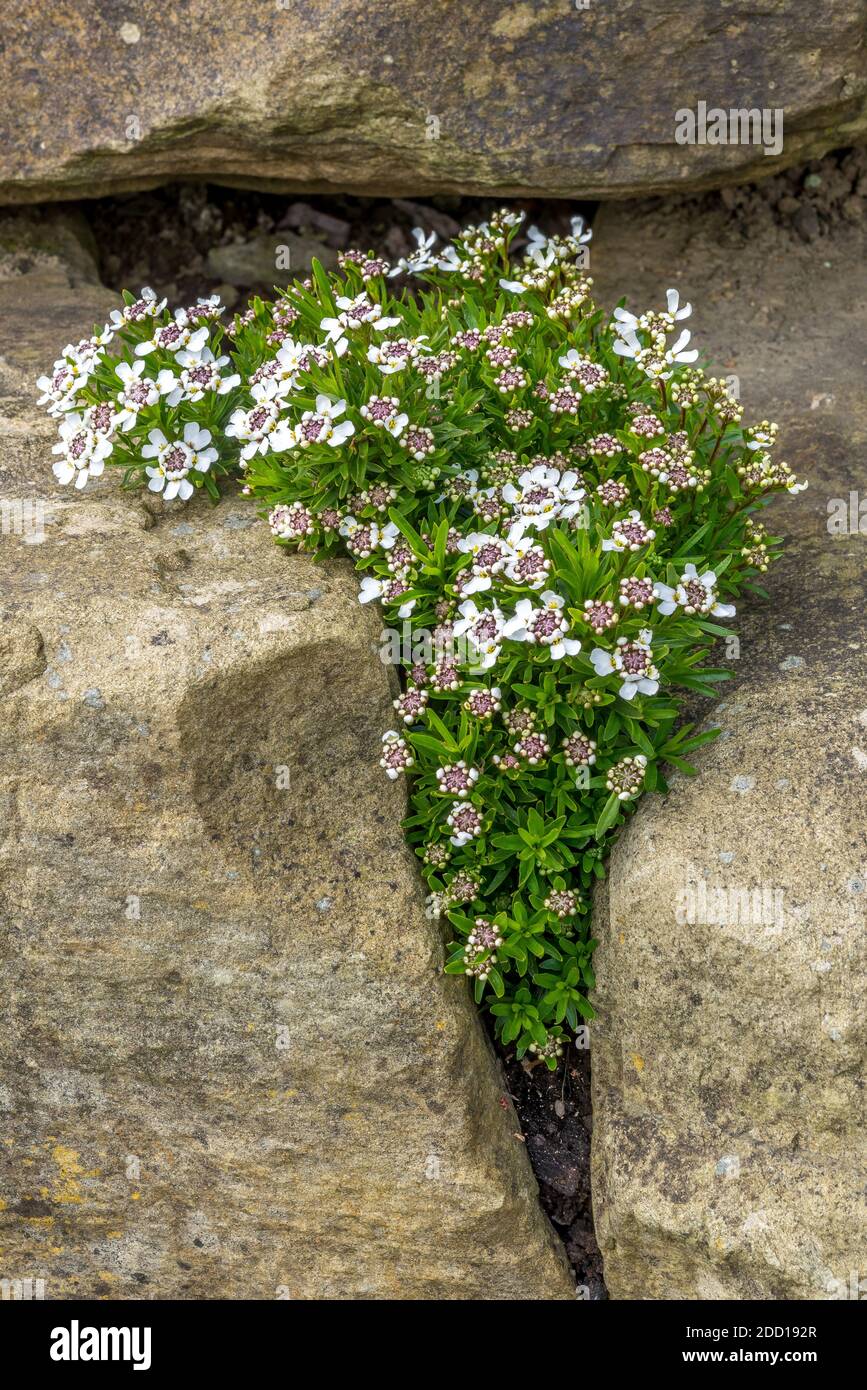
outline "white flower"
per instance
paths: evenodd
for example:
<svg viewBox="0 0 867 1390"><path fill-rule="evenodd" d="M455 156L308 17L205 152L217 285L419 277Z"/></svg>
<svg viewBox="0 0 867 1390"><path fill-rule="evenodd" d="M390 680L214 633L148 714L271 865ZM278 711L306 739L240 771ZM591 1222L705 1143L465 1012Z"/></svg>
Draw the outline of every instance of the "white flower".
<svg viewBox="0 0 867 1390"><path fill-rule="evenodd" d="M591 240L592 233L584 230L583 218L573 216L571 220L572 232L570 237L548 236L535 226L531 226L528 231L527 257L544 273L554 261L565 263L571 258L578 260L582 246Z"/></svg>
<svg viewBox="0 0 867 1390"><path fill-rule="evenodd" d="M279 450L287 445L277 442L278 420L281 404L275 400L279 387L273 379L266 379L250 388L254 403L247 411L242 408L235 410L225 428L225 435L239 439L242 443L241 458L245 462L258 453L266 454L270 445Z"/></svg>
<svg viewBox="0 0 867 1390"><path fill-rule="evenodd" d="M679 308L679 293L677 289L669 288L667 291L667 311L674 320L682 320L690 316L692 311L692 306L688 303Z"/></svg>
<svg viewBox="0 0 867 1390"><path fill-rule="evenodd" d="M296 440L303 448L312 443L327 443L332 447L337 447L355 432L355 426L351 421L345 420L338 424L333 423L346 411L346 399L333 400L321 392L316 398L316 410L304 412L296 432Z"/></svg>
<svg viewBox="0 0 867 1390"><path fill-rule="evenodd" d="M164 368L158 372L156 380L157 389L160 395L166 397L168 405L173 407L178 404L183 397L183 390L180 386L177 378L170 368ZM144 365L143 358L140 363Z"/></svg>
<svg viewBox="0 0 867 1390"><path fill-rule="evenodd" d="M672 375L671 371L665 371L664 367L672 367L678 363L692 363L699 357L697 349L685 349L692 335L685 329L670 348L643 347L632 328L628 328L623 331L623 338L616 341L613 346L613 351L618 355L632 359L653 379L666 380Z"/></svg>
<svg viewBox="0 0 867 1390"><path fill-rule="evenodd" d="M405 369L408 364L416 359L420 351L429 351L425 341L427 335L420 335L416 339L410 340L405 339L387 340L380 345L371 344L368 348L367 359L373 364L378 366L384 375L390 375Z"/></svg>
<svg viewBox="0 0 867 1390"><path fill-rule="evenodd" d="M549 238L544 246L537 244L532 244L528 246L527 254L539 270L547 270L554 262L557 256L556 247L553 240Z"/></svg>
<svg viewBox="0 0 867 1390"><path fill-rule="evenodd" d="M510 293L523 294L526 290L543 288L550 278L548 271L557 258L557 247L554 240L543 236L536 228L530 228L531 236L527 247L526 258L531 264L523 273L522 279L516 280L505 278L499 280L499 286Z"/></svg>
<svg viewBox="0 0 867 1390"><path fill-rule="evenodd" d="M553 247L556 256L559 250L561 259L567 259L570 251L574 251L575 248L557 238L550 237L539 229L535 224L528 228L527 234L528 240L528 253L540 253L544 256L548 249ZM588 243L592 238L592 230L584 230L584 219L578 215L571 217L571 242L581 245Z"/></svg>
<svg viewBox="0 0 867 1390"><path fill-rule="evenodd" d="M378 542L381 548L388 550L393 548L401 535L399 528L393 522L389 522L378 532L379 538Z"/></svg>
<svg viewBox="0 0 867 1390"><path fill-rule="evenodd" d="M435 774L438 785L437 790L447 795L456 796L461 800L466 800L469 796L480 776L479 770L473 767L468 767L466 761L462 759L453 764L448 764L437 769Z"/></svg>
<svg viewBox="0 0 867 1390"><path fill-rule="evenodd" d="M516 605L515 613L506 623L504 627L504 636L512 640L519 641L533 642L535 639L531 636L530 627L535 610L532 603L529 599L522 599Z"/></svg>
<svg viewBox="0 0 867 1390"><path fill-rule="evenodd" d="M95 364L95 358L93 354L68 345L62 356L55 361L51 376L43 375L37 381L37 386L43 393L37 403L41 405L47 405L49 414L55 416L62 414L74 407L76 394L85 387Z"/></svg>
<svg viewBox="0 0 867 1390"><path fill-rule="evenodd" d="M510 554L510 550L506 542L497 536L482 532L474 532L458 539L457 544L459 551L472 557L472 578L463 585L461 592L466 596L490 589L492 581L492 576L502 571Z"/></svg>
<svg viewBox="0 0 867 1390"><path fill-rule="evenodd" d="M425 915L428 920L439 920L443 914L446 903L445 895L431 891L425 898Z"/></svg>
<svg viewBox="0 0 867 1390"><path fill-rule="evenodd" d="M587 360L573 348L558 358L558 364L566 369L583 365Z"/></svg>
<svg viewBox="0 0 867 1390"><path fill-rule="evenodd" d="M217 450L211 444L211 432L194 422L185 425L183 435L184 441L191 450L192 466L198 471L204 472L217 460L218 456Z"/></svg>
<svg viewBox="0 0 867 1390"><path fill-rule="evenodd" d="M637 639L619 638L613 653L597 647L589 655L597 675L602 676L617 673L624 678L618 693L623 699L632 700L637 692L653 696L659 689L658 671L652 662L651 646L652 634L649 629L642 629Z"/></svg>
<svg viewBox="0 0 867 1390"><path fill-rule="evenodd" d="M404 432L409 422L409 416L405 413L401 413L389 417L381 422L381 427L393 437L398 441Z"/></svg>
<svg viewBox="0 0 867 1390"><path fill-rule="evenodd" d="M516 604L515 615L504 624L503 635L512 640L548 646L552 659L559 659L566 655L576 655L582 648L579 640L566 637L570 624L564 610L565 598L547 589L540 596L542 607L535 609L530 599L522 599Z"/></svg>
<svg viewBox="0 0 867 1390"><path fill-rule="evenodd" d="M667 293L667 311L649 311L638 317L623 308L615 308L613 326L619 336L613 347L615 354L633 359L651 380L667 380L672 374L671 370L676 364L694 362L699 355L696 349L687 349L691 334L685 329L670 347L666 347L666 335L673 330L677 321L685 319L691 314L691 305L680 306L677 290L669 289ZM649 334L650 341L647 346L638 338L639 331Z"/></svg>
<svg viewBox="0 0 867 1390"><path fill-rule="evenodd" d="M122 309L111 310L110 317L111 324L115 329L119 329L129 322L135 322L147 317L153 317L162 312L166 305L166 298L158 302L154 291L149 287L144 287L141 291L138 299L132 303L124 305Z"/></svg>
<svg viewBox="0 0 867 1390"><path fill-rule="evenodd" d="M395 581L391 579L378 579L372 576L364 576L358 598L362 605L378 599L387 598L390 589ZM398 610L398 617L402 619L410 616L416 604L416 599L412 598L403 603Z"/></svg>
<svg viewBox="0 0 867 1390"><path fill-rule="evenodd" d="M339 527L339 534L348 540L351 549L355 537L363 538L364 550L355 549L354 553L365 559L370 554L381 544L381 530L375 521L358 520L351 514L344 517Z"/></svg>
<svg viewBox="0 0 867 1390"><path fill-rule="evenodd" d="M617 331L625 336L624 330L635 332L639 327L644 327L653 314L647 314L639 317L619 306L614 311L614 318L621 327L617 327ZM679 292L671 287L667 292L667 317L672 327L675 321L683 320L690 316L693 308L689 303L679 308Z"/></svg>
<svg viewBox="0 0 867 1390"><path fill-rule="evenodd" d="M154 351L159 350L175 353L185 349L191 353L199 353L207 342L209 330L207 325L195 329L185 310L179 309L168 324L155 327L151 339L136 346L135 351L136 356L145 356Z"/></svg>
<svg viewBox="0 0 867 1390"><path fill-rule="evenodd" d="M633 508L625 519L618 519L612 525L612 537L602 540L602 551L614 551L621 552L625 550L636 551L655 538L655 530L646 526L642 519L638 510Z"/></svg>
<svg viewBox="0 0 867 1390"><path fill-rule="evenodd" d="M311 362L322 368L328 364L332 355L328 350L310 343L300 343L288 336L283 339L275 357L264 359L249 379L251 387L268 379L276 384L276 398L282 402L299 385L299 373L309 370Z"/></svg>
<svg viewBox="0 0 867 1390"><path fill-rule="evenodd" d="M479 495L478 483L479 477L478 469L468 469L466 470L458 470L446 476L447 493L443 493L434 500L437 504L441 503L447 495L459 497L471 501Z"/></svg>
<svg viewBox="0 0 867 1390"><path fill-rule="evenodd" d="M654 586L655 597L662 599L657 610L664 615L671 615L681 606L687 614L708 614L721 617L732 617L736 611L735 605L719 603L716 590L716 573L710 570L699 576L693 563L685 565L682 579L675 588L659 583Z"/></svg>
<svg viewBox="0 0 867 1390"><path fill-rule="evenodd" d="M770 426L766 429L759 427L750 431L750 437L745 441L747 449L754 450L767 450L773 447L776 441L777 430L776 426Z"/></svg>
<svg viewBox="0 0 867 1390"><path fill-rule="evenodd" d="M505 623L504 615L495 603L491 608L479 610L473 600L467 599L459 607L460 618L454 623L454 635L458 637L466 635L480 656L480 661L474 664L474 669L485 671L496 663L501 649L501 640Z"/></svg>
<svg viewBox="0 0 867 1390"><path fill-rule="evenodd" d="M413 765L414 760L406 741L397 731L389 730L382 735L382 756L380 760L380 766L384 768L388 777L392 780L396 780L400 773Z"/></svg>
<svg viewBox="0 0 867 1390"><path fill-rule="evenodd" d="M520 475L517 486L508 482L502 489L502 497L513 506L526 525L543 529L556 519L569 519L580 511L585 494L584 488L580 486L577 472L573 470L562 471L540 464Z"/></svg>
<svg viewBox="0 0 867 1390"><path fill-rule="evenodd" d="M347 331L364 326L370 326L381 332L396 326L402 321L398 318L383 316L382 307L370 298L367 292L363 291L354 298L339 296L336 300L336 306L340 311L337 317L326 317L321 320L320 327L326 331L326 341L334 344L338 354L342 356L346 349L346 345L341 346Z"/></svg>
<svg viewBox="0 0 867 1390"><path fill-rule="evenodd" d="M363 578L359 595L359 602L365 604L381 598L385 585L383 581L371 576L367 576Z"/></svg>
<svg viewBox="0 0 867 1390"><path fill-rule="evenodd" d="M406 258L400 258L388 273L389 279L403 272L418 274L422 273L438 265L438 257L429 254L437 238L437 234L433 231L426 237L423 229L417 227L411 232L417 243L416 249Z"/></svg>
<svg viewBox="0 0 867 1390"><path fill-rule="evenodd" d="M76 489L82 489L90 478L98 476L104 471L104 460L112 451L112 444L105 433L96 431L89 426L86 416L77 412L66 414L59 427L61 438L59 443L53 446L52 452L63 456L53 464L52 471L60 484L65 485L74 479Z"/></svg>
<svg viewBox="0 0 867 1390"><path fill-rule="evenodd" d="M692 363L698 358L698 349L692 349L686 350L687 345L691 338L691 334L689 330L684 329L675 342L665 353L665 361L670 364L681 363Z"/></svg>
<svg viewBox="0 0 867 1390"><path fill-rule="evenodd" d="M105 324L102 330L93 333L84 343L95 349L101 348L110 344L114 337L114 328L109 324ZM94 353L94 357L98 354Z"/></svg>
<svg viewBox="0 0 867 1390"><path fill-rule="evenodd" d="M539 538L524 533L529 519L522 518L511 526L507 539L508 556L504 569L506 578L534 589L540 589L551 566L539 544ZM534 561L532 568L528 565L521 565L531 555Z"/></svg>
<svg viewBox="0 0 867 1390"><path fill-rule="evenodd" d="M222 303L219 294L216 293L207 297L197 297L197 301L194 309L190 309L190 315L194 317L196 314L203 315L210 317L220 317L225 311L225 307Z"/></svg>
<svg viewBox="0 0 867 1390"><path fill-rule="evenodd" d="M184 426L183 439L168 439L160 429L150 430L148 437L149 443L142 448L142 457L155 459L155 465L145 469L150 479L148 486L149 490L163 493L165 500L171 500L178 496L185 501L193 494L194 488L188 477L191 470L205 473L217 457L217 450L210 446L211 433L193 422Z"/></svg>
<svg viewBox="0 0 867 1390"><path fill-rule="evenodd" d="M176 353L176 361L182 369L178 380L170 369L162 369L157 376L157 386L161 395L165 395L168 406L174 407L182 400L199 401L210 391L223 396L240 384L241 378L237 372L225 377L222 370L231 362L228 356L215 357L210 348L204 347L199 354L185 349Z"/></svg>
<svg viewBox="0 0 867 1390"><path fill-rule="evenodd" d="M478 810L466 801L458 799L453 802L451 809L446 819L446 823L453 832L450 838L450 843L457 848L462 847L469 843L482 832L482 818Z"/></svg>
<svg viewBox="0 0 867 1390"><path fill-rule="evenodd" d="M447 273L461 272L466 269L469 263L461 260L454 245L448 245L441 257L435 262L436 268Z"/></svg>
<svg viewBox="0 0 867 1390"><path fill-rule="evenodd" d="M140 410L157 402L160 394L157 384L145 375L146 363L141 359L131 364L122 361L115 366L115 372L122 385L122 390L117 393L117 400L121 408L117 420L118 428L124 429L135 423Z"/></svg>
<svg viewBox="0 0 867 1390"><path fill-rule="evenodd" d="M273 360L275 365L270 378L277 383L277 396L284 397L298 386L298 373L305 368L313 345L299 343L290 336L284 339Z"/></svg>
<svg viewBox="0 0 867 1390"><path fill-rule="evenodd" d="M106 327L101 335L93 335L80 341L76 344L67 344L62 353L62 358L73 362L83 369L90 371L96 366L101 356L99 345L103 338L109 340L113 335Z"/></svg>

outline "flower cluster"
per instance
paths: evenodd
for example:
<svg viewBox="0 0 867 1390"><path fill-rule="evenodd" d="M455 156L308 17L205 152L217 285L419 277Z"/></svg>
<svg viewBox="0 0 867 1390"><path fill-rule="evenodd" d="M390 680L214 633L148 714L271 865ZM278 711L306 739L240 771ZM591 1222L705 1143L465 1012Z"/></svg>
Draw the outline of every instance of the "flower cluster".
<svg viewBox="0 0 867 1390"><path fill-rule="evenodd" d="M111 467L177 506L233 477L259 503L277 544L328 554L347 551L359 569L359 602L380 604L401 677L393 728L383 733L380 764L389 779L407 778L411 805L406 827L435 909L454 929L447 971L469 977L477 999L491 1008L501 1039L554 1069L571 1031L592 1015L593 970L588 906L612 836L645 790L664 790L667 765L691 773L687 755L710 736L679 722L681 692L710 696L725 673L702 664L743 592L754 590L780 546L755 517L774 492L804 487L775 455L777 428L767 421L742 429L740 408L720 381L704 374L684 323L692 310L670 289L664 308L607 317L594 305L585 265L589 234L577 218L568 237L549 237L506 209L442 247L419 230L414 253L393 266L363 250L347 252L333 275L318 267L270 304L257 298L230 323L214 299L172 311L149 290L127 297L102 330L65 349L38 387L59 429L54 470L60 484L82 487Z"/></svg>

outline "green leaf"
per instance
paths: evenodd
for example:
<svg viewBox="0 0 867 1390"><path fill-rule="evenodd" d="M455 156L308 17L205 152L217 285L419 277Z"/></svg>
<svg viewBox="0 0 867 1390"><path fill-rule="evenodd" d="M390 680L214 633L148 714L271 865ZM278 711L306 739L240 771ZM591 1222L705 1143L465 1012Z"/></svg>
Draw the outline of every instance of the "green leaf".
<svg viewBox="0 0 867 1390"><path fill-rule="evenodd" d="M595 828L595 838L600 839L616 820L620 809L620 802L616 793L612 792L606 801Z"/></svg>
<svg viewBox="0 0 867 1390"><path fill-rule="evenodd" d="M456 741L444 723L432 708L428 706L425 715L428 727L439 736L446 748L451 754L459 753L459 747Z"/></svg>
<svg viewBox="0 0 867 1390"><path fill-rule="evenodd" d="M422 560L429 560L431 553L418 533L404 515L392 507L388 512L389 519L396 525L408 543L415 556Z"/></svg>
<svg viewBox="0 0 867 1390"><path fill-rule="evenodd" d="M447 751L442 744L435 739L426 734L420 733L410 733L407 737L413 748L428 754L439 762L443 761L443 753Z"/></svg>

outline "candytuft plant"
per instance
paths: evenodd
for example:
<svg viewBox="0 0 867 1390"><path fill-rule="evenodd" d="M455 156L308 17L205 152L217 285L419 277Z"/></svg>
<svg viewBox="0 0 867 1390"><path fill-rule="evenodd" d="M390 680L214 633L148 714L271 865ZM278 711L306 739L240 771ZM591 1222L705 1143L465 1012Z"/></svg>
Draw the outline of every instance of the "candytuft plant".
<svg viewBox="0 0 867 1390"><path fill-rule="evenodd" d="M386 617L381 657L398 665L401 681L392 729L383 732L381 765L388 778L408 777L411 812L405 826L429 889L430 912L448 919L454 935L445 970L468 976L503 1040L555 1067L568 1033L594 1014L586 996L594 983L588 907L612 838L644 790L666 790L665 765L690 773L689 754L713 735L679 722L681 692L711 695L726 672L704 664L742 592L752 592L781 544L756 518L772 492L804 487L772 453L777 428L765 421L747 430L724 384L701 369L682 324L691 310L669 289L665 308L636 315L618 307L612 321L593 303L583 265L588 234L578 218L567 238L522 231L522 215L503 211L441 250L417 231L418 250L393 268L371 254L348 252L333 275L318 266L267 304L258 298L228 326L215 298L173 312L149 290L125 300L102 331L65 351L39 385L61 431L54 470L59 482L81 487L107 467L123 469L124 481L181 503L203 488L215 499L229 477L258 502L279 545L353 556L360 576L360 602L379 601ZM409 272L427 286L393 293L388 282Z"/></svg>

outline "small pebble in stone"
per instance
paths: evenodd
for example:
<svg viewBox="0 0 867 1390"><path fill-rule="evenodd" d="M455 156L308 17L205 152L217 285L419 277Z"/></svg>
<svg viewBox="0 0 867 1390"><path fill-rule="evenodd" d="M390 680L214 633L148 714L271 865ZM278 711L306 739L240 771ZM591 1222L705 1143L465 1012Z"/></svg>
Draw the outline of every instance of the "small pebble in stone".
<svg viewBox="0 0 867 1390"><path fill-rule="evenodd" d="M730 789L734 790L740 793L745 793L750 791L756 786L755 778L743 774L735 777L730 784Z"/></svg>

